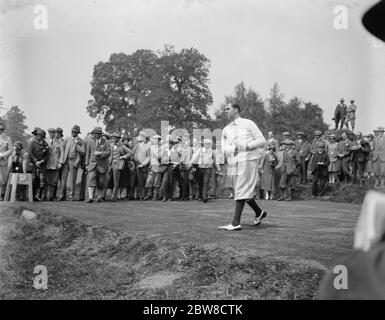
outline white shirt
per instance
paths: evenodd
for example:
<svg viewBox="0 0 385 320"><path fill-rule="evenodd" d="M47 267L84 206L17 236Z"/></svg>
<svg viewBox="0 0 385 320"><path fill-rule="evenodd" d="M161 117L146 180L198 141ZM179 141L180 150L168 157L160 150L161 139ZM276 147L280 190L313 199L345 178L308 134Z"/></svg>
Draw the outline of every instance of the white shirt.
<svg viewBox="0 0 385 320"><path fill-rule="evenodd" d="M192 164L198 164L200 169L201 168L212 168L214 163L215 157L215 156L211 147L207 148L207 150L204 146L200 148L193 154L191 161Z"/></svg>
<svg viewBox="0 0 385 320"><path fill-rule="evenodd" d="M266 142L264 137L258 127L253 121L239 117L224 128L222 132L222 143L221 141L222 150L225 155L231 154L232 160L236 163L243 161L250 160L260 159L262 156L262 151L263 146L259 146L257 150L255 147L256 146L255 139L262 138ZM235 146L238 145L238 153L235 153ZM246 151L246 147L247 147L253 150Z"/></svg>

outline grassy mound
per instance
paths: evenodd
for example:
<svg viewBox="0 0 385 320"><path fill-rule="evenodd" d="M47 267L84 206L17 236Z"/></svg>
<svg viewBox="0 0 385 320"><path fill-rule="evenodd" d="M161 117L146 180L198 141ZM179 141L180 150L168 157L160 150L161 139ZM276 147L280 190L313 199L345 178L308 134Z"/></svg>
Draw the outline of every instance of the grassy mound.
<svg viewBox="0 0 385 320"><path fill-rule="evenodd" d="M350 185L343 184L338 183L333 185L328 184L326 190L325 196L321 197L320 200L347 203L361 204L363 201L365 196L368 191L373 189L374 183L374 179L367 179L362 187L358 184ZM294 196L295 200L307 200L311 199L311 194L312 186L310 182L309 184L305 185L297 185ZM385 189L376 189L376 191L381 192L385 192Z"/></svg>
<svg viewBox="0 0 385 320"><path fill-rule="evenodd" d="M192 244L188 246L182 245L177 241L163 240L114 232L106 228L82 224L76 220L57 216L45 211L39 212L36 219L28 221L21 216L23 207L5 210L1 213L0 252L0 299L232 299L312 299L325 272L319 267L302 263L252 256L237 259L232 252L217 248L207 249ZM37 290L33 288L34 268L38 265L45 265L48 270L48 290Z"/></svg>

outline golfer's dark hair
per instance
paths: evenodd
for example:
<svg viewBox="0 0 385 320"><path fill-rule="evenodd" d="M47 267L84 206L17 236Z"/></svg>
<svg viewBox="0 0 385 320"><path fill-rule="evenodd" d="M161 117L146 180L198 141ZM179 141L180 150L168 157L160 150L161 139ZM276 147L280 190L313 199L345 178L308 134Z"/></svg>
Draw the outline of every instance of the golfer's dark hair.
<svg viewBox="0 0 385 320"><path fill-rule="evenodd" d="M232 104L232 108L237 109L237 110L240 114L240 108L239 104Z"/></svg>

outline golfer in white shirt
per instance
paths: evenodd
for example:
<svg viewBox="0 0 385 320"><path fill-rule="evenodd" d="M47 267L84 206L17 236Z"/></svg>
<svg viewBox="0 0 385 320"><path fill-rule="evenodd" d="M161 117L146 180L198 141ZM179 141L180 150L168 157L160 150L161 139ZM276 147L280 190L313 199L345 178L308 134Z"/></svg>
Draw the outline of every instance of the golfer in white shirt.
<svg viewBox="0 0 385 320"><path fill-rule="evenodd" d="M235 212L233 220L231 224L219 227L220 229L232 231L241 229L240 221L245 202L255 211L255 218L254 225L259 225L262 219L266 217L267 213L259 207L254 198L254 194L257 181L259 160L262 156L261 150L264 148L266 141L258 127L254 122L248 119L244 119L240 117L240 106L236 104L225 106L225 115L231 120L230 124L226 126L222 132L222 150L225 155L231 154L236 165L236 173L234 190Z"/></svg>

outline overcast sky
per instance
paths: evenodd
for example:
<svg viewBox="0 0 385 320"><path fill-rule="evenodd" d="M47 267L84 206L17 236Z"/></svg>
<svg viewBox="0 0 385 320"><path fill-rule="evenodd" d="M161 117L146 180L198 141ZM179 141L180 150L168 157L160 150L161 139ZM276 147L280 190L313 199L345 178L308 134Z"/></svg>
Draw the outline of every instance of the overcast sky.
<svg viewBox="0 0 385 320"><path fill-rule="evenodd" d="M68 133L73 124L79 124L84 134L98 123L86 113L87 102L90 98L90 82L94 65L100 61L107 61L111 53L123 52L130 53L143 48L155 50L161 49L166 44L173 44L178 49L194 46L211 60L210 85L214 100L211 111L222 103L225 95L232 93L234 86L242 81L266 98L274 82L278 82L287 100L294 96L317 103L323 108L325 121L330 123L336 105L342 96L346 100L354 98L358 106L357 129L367 133L376 126L385 125L385 111L383 107L385 99L385 47L361 26L361 16L374 1L294 0L83 0L16 1L0 0L0 45L0 92L6 106L19 105L25 112L29 129L38 126L45 128L61 126ZM38 3L48 8L48 30L36 30L33 24L34 16L33 9ZM341 4L348 8L348 29L336 30L333 25L336 15L333 11L336 5Z"/></svg>

